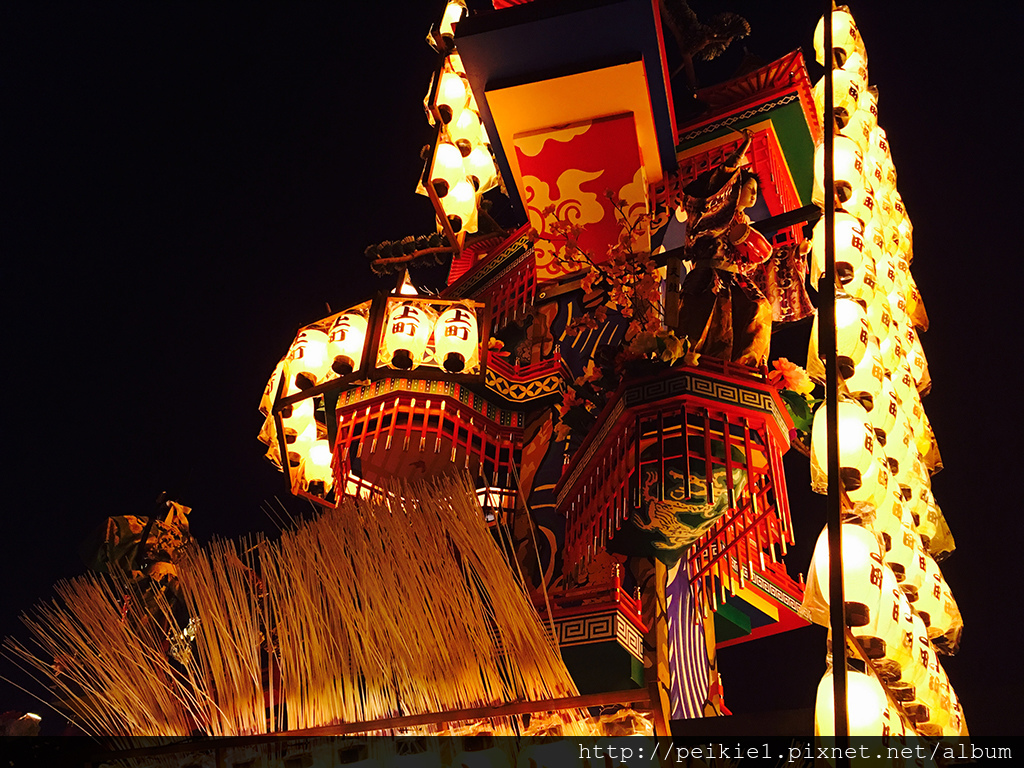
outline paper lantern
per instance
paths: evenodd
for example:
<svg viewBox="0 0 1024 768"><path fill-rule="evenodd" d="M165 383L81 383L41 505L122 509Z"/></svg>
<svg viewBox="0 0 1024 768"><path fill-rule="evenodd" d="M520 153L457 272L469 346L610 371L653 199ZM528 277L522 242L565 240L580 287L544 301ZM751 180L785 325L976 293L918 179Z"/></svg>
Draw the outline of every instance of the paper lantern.
<svg viewBox="0 0 1024 768"><path fill-rule="evenodd" d="M328 354L331 360L331 366L334 372L340 375L350 373L360 366L367 330L367 318L362 314L355 312L344 312L334 322L329 332Z"/></svg>
<svg viewBox="0 0 1024 768"><path fill-rule="evenodd" d="M865 254L865 235L863 225L857 217L845 212L835 212L835 256L836 274L841 286L856 281L856 275L863 272L870 257ZM815 286L824 270L825 250L826 245L824 229L824 217L814 225L811 241L812 268L811 279Z"/></svg>
<svg viewBox="0 0 1024 768"><path fill-rule="evenodd" d="M329 337L323 331L308 328L300 331L292 345L289 355L289 373L292 385L299 390L309 389L317 384L326 376L329 366L327 347Z"/></svg>
<svg viewBox="0 0 1024 768"><path fill-rule="evenodd" d="M855 190L864 187L864 162L862 152L855 141L841 135L835 137L833 151L833 178L836 197L841 204L850 200ZM825 146L823 142L816 147L814 159L814 183L811 200L823 208L825 197L824 188L824 168Z"/></svg>
<svg viewBox="0 0 1024 768"><path fill-rule="evenodd" d="M899 404L891 385L887 380L882 397L882 401L887 412L895 407L896 415L892 420L886 420L888 424L885 434L883 452L888 459L894 479L903 486L912 473L918 453L915 442L914 431L909 419Z"/></svg>
<svg viewBox="0 0 1024 768"><path fill-rule="evenodd" d="M449 0L445 8L439 27L439 32L443 37L450 38L454 36L456 26L466 13L467 9L465 3L460 0Z"/></svg>
<svg viewBox="0 0 1024 768"><path fill-rule="evenodd" d="M483 128L479 116L474 110L468 108L463 110L458 119L451 122L448 127L449 135L452 140L460 150L464 157L468 156L474 146L482 142Z"/></svg>
<svg viewBox="0 0 1024 768"><path fill-rule="evenodd" d="M444 70L441 75L437 91L436 102L437 108L442 120L446 124L457 121L467 106L469 93L468 85L462 76L452 70Z"/></svg>
<svg viewBox="0 0 1024 768"><path fill-rule="evenodd" d="M842 209L846 212L856 217L862 222L870 221L874 214L874 210L876 205L874 193L870 186L862 180L861 186L853 188L849 199L842 203Z"/></svg>
<svg viewBox="0 0 1024 768"><path fill-rule="evenodd" d="M839 128L846 126L857 107L861 89L861 81L859 75L839 69L832 70L833 94L833 119ZM815 84L813 91L813 97L817 114L823 125L830 125L823 117L824 113L824 98L825 76Z"/></svg>
<svg viewBox="0 0 1024 768"><path fill-rule="evenodd" d="M883 339L887 338L891 331L892 320L887 295L876 291L869 300L866 300L868 321L872 336L878 344L880 351ZM872 277L877 276L874 268L871 273Z"/></svg>
<svg viewBox="0 0 1024 768"><path fill-rule="evenodd" d="M889 534L886 538L888 546L882 557L901 586L907 581L908 572L913 571L919 567L918 559L920 551L920 541L910 525L901 522L901 525ZM916 587L910 583L911 591L916 597Z"/></svg>
<svg viewBox="0 0 1024 768"><path fill-rule="evenodd" d="M463 305L453 305L441 313L437 320L434 331L435 359L442 368L451 373L458 373L474 368L478 359L479 340L476 314L473 310Z"/></svg>
<svg viewBox="0 0 1024 768"><path fill-rule="evenodd" d="M870 337L870 332L866 312L859 302L847 296L837 296L835 303L836 342L839 368L845 379L865 355Z"/></svg>
<svg viewBox="0 0 1024 768"><path fill-rule="evenodd" d="M862 88L857 106L846 125L842 128L842 134L856 142L865 156L870 148L871 132L877 124L877 95L870 89Z"/></svg>
<svg viewBox="0 0 1024 768"><path fill-rule="evenodd" d="M466 158L465 165L467 176L473 184L476 191L483 193L494 187L497 182L497 172L493 157L487 147L483 144L477 144Z"/></svg>
<svg viewBox="0 0 1024 768"><path fill-rule="evenodd" d="M430 182L439 198L444 199L458 183L465 180L466 174L462 153L454 144L447 142L439 142L435 150L433 167L431 171Z"/></svg>
<svg viewBox="0 0 1024 768"><path fill-rule="evenodd" d="M848 394L860 401L866 410L870 411L873 407L875 398L881 395L885 371L877 342L872 336L868 341L866 349L861 359L854 367L851 375L843 377Z"/></svg>
<svg viewBox="0 0 1024 768"><path fill-rule="evenodd" d="M912 618L913 626L913 662L904 669L904 677L913 688L913 698L902 703L904 711L917 729L923 724L929 723L933 717L932 712L934 705L929 696L931 679L938 667L937 657L927 635L927 630L921 618L915 613Z"/></svg>
<svg viewBox="0 0 1024 768"><path fill-rule="evenodd" d="M904 525L911 531L912 519L904 506L901 490L897 484L890 482L885 496L881 499L871 523L870 527L883 541L883 551L887 554L893 546L894 539L903 535ZM883 559L887 559L884 555Z"/></svg>
<svg viewBox="0 0 1024 768"><path fill-rule="evenodd" d="M940 642L948 649L950 645L958 644L959 636L962 629L962 619L957 605L940 569L932 557L928 556L926 560L925 577L918 593L918 599L914 605L915 610L926 625L929 638L937 647Z"/></svg>
<svg viewBox="0 0 1024 768"><path fill-rule="evenodd" d="M841 479L843 488L849 493L857 491L876 480L878 462L874 452L875 436L863 407L855 401L840 401L838 405L838 437ZM811 454L813 468L820 472L823 479L814 490L824 493L827 486L827 427L827 406L823 404L815 413L812 425Z"/></svg>
<svg viewBox="0 0 1024 768"><path fill-rule="evenodd" d="M390 310L384 330L384 359L387 364L402 370L412 370L423 362L435 319L433 312L425 305L410 301L393 304Z"/></svg>
<svg viewBox="0 0 1024 768"><path fill-rule="evenodd" d="M899 681L903 675L903 669L909 660L909 656L904 647L905 641L905 633L900 621L900 613L909 610L906 597L900 589L893 573L887 566L882 566L882 581L876 605L872 606L871 621L862 626L851 628L852 633L882 680L892 682Z"/></svg>
<svg viewBox="0 0 1024 768"><path fill-rule="evenodd" d="M913 327L908 327L905 332L909 345L908 355L906 359L918 391L927 393L930 388L931 381L926 357L918 335Z"/></svg>
<svg viewBox="0 0 1024 768"><path fill-rule="evenodd" d="M289 462L292 467L299 467L306 459L310 448L316 441L318 437L318 429L315 421L308 422L296 422L293 436L291 427L286 427L286 439Z"/></svg>
<svg viewBox="0 0 1024 768"><path fill-rule="evenodd" d="M868 77L868 65L866 53L862 48L850 52L840 68L855 77L861 94L867 89L869 80Z"/></svg>
<svg viewBox="0 0 1024 768"><path fill-rule="evenodd" d="M841 63L853 53L859 51L864 53L865 49L864 43L853 17L845 7L832 10L831 17L833 54L838 56ZM816 62L824 67L826 60L826 53L824 49L824 29L825 19L823 15L819 20L814 33L813 42Z"/></svg>
<svg viewBox="0 0 1024 768"><path fill-rule="evenodd" d="M455 185L441 203L445 214L453 230L456 234L462 231L472 232L476 230L477 196L476 189L468 179L464 178Z"/></svg>
<svg viewBox="0 0 1024 768"><path fill-rule="evenodd" d="M887 719L888 704L885 691L877 679L872 676L851 670L847 670L847 688L846 705L850 736L856 737L873 736L880 736ZM830 669L822 679L817 690L815 709L815 735L819 737L835 737L834 684L833 673Z"/></svg>
<svg viewBox="0 0 1024 768"><path fill-rule="evenodd" d="M857 627L867 625L876 619L872 612L877 608L882 581L883 562L879 544L873 533L858 525L842 524L841 529L841 551L843 587L847 624ZM826 605L830 605L829 592L829 582L830 578L828 529L824 528L818 538L812 557L812 566L818 588Z"/></svg>
<svg viewBox="0 0 1024 768"><path fill-rule="evenodd" d="M332 465L333 455L329 441L325 440L316 440L311 443L306 451L303 467L303 476L307 483L321 483L326 494L333 484L333 474Z"/></svg>

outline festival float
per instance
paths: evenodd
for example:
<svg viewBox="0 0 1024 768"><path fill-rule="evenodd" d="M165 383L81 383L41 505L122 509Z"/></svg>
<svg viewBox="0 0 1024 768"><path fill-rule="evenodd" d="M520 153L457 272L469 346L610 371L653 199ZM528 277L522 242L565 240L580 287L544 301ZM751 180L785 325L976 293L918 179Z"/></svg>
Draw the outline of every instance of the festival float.
<svg viewBox="0 0 1024 768"><path fill-rule="evenodd" d="M954 544L929 484L942 462L922 404L930 382L921 340L928 319L911 273L912 235L867 71L867 51L848 10L836 9L813 41L817 59L830 73L815 86L800 50L695 92L694 104L674 106L665 44L677 43L687 73L746 31L744 20L726 13L713 29L686 12L637 0L597 3L494 3L494 11L470 14L461 0L451 0L427 38L438 57L423 106L433 133L417 188L434 209L435 231L368 246L369 266L394 286L299 329L262 393L260 438L291 491L323 510L275 539L197 545L188 537L187 509L169 502L165 518L111 519L94 574L73 582L30 624L44 656L11 642L7 652L43 675L84 730L141 756L135 736L354 738L361 734L610 738L699 733L705 719L730 715L715 650L816 623L832 627L829 648L844 647L842 664L829 660L807 735L965 736L967 726L939 659L958 650L961 617L938 565ZM835 494L842 545L822 533L805 581L785 559L796 540L819 532L794 529L783 457L792 450L808 457L814 491ZM772 332L812 326L806 369L770 354ZM78 651L92 643L121 647L134 673ZM447 284L437 293L416 285L420 266L446 263ZM513 214L491 215L499 198Z"/></svg>

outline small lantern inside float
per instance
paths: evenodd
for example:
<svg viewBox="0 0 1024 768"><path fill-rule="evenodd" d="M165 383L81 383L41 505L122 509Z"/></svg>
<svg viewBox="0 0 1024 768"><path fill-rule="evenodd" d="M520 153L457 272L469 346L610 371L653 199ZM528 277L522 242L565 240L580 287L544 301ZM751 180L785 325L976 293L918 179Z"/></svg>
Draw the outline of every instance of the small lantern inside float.
<svg viewBox="0 0 1024 768"><path fill-rule="evenodd" d="M329 331L329 339L328 352L331 362L332 371L340 375L348 374L359 367L361 360L366 337L367 325L367 319L363 314L351 311L342 313L334 322Z"/></svg>
<svg viewBox="0 0 1024 768"><path fill-rule="evenodd" d="M401 370L411 370L423 363L427 347L434 324L434 314L426 305L411 301L395 302L389 312L384 331L384 362Z"/></svg>
<svg viewBox="0 0 1024 768"><path fill-rule="evenodd" d="M463 305L455 304L441 313L434 328L435 361L448 373L460 373L471 370L478 360L479 335L476 315L474 311Z"/></svg>
<svg viewBox="0 0 1024 768"><path fill-rule="evenodd" d="M328 337L326 333L315 329L307 328L300 331L293 344L289 356L290 360L289 369L292 384L300 390L309 389L321 381L329 369L329 365L327 349Z"/></svg>

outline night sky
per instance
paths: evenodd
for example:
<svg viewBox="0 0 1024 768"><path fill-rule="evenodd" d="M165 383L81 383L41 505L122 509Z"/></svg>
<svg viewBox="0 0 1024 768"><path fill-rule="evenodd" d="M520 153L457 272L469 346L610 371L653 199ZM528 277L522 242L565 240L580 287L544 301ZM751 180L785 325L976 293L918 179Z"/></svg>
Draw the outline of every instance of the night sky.
<svg viewBox="0 0 1024 768"><path fill-rule="evenodd" d="M421 107L435 57L423 40L444 2L340 3L50 3L21 1L0 6L1 195L7 456L2 521L0 635L27 636L16 615L51 595L52 582L84 571L77 547L109 515L148 514L161 490L192 506L191 529L200 540L277 528L265 508L283 503L294 516L311 513L262 457L257 407L265 382L299 327L386 287L370 271L362 250L371 243L432 230L429 201L413 192L430 132ZM1021 546L1019 361L1019 224L1018 59L1011 57L1011 30L1022 28L1022 13L946 15L924 3L862 3L851 7L866 41L871 82L878 86L880 123L888 132L901 193L914 226L914 273L932 322L923 339L934 385L924 401L946 465L932 485L959 547L941 566L965 617L960 655L942 660L975 735L1022 733L1015 695L1023 684L1017 636L1023 627L1016 561ZM728 704L736 713L810 705L825 662L824 630L810 628L720 654ZM730 76L746 49L768 61L800 46L809 52L820 3L692 2L700 16L728 8L748 17L754 33L697 74L706 85ZM803 572L824 517L824 499L806 492L806 460L787 460L800 545L788 561L791 574ZM0 681L0 709L37 707L21 693ZM0 661L0 676L18 676L8 661ZM801 363L798 342L780 340ZM822 74L810 55L812 81Z"/></svg>

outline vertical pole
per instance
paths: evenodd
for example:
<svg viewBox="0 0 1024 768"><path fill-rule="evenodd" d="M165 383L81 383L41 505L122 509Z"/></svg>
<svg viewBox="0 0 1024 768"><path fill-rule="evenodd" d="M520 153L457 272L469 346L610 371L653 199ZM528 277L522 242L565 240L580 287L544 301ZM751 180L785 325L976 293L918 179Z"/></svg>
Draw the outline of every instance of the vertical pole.
<svg viewBox="0 0 1024 768"><path fill-rule="evenodd" d="M651 667L645 670L645 680L649 694L654 717L655 736L666 737L671 736L670 725L671 721L670 674L668 663L668 620L666 586L667 582L667 567L660 559L651 558L654 569L652 588L654 592L653 599L654 607L651 627L649 636L653 641L654 653Z"/></svg>
<svg viewBox="0 0 1024 768"><path fill-rule="evenodd" d="M834 99L832 73L835 64L831 21L833 0L824 0L824 47L826 64L823 113L824 169L825 267L819 282L819 350L824 359L826 377L825 398L827 413L827 461L828 467L827 518L829 553L829 592L835 723L835 746L839 748L839 755L844 757L849 743L847 697L845 605L842 579L840 462L838 440L838 378L835 310L835 241L834 138L835 123L833 112ZM836 768L848 765L848 759L841 757Z"/></svg>

